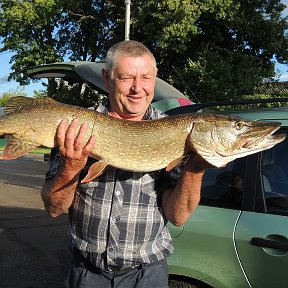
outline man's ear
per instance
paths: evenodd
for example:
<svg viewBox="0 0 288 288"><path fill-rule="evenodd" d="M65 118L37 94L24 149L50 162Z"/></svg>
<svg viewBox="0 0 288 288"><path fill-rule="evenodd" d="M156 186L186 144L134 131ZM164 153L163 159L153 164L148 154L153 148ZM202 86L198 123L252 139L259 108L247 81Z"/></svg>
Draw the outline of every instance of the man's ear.
<svg viewBox="0 0 288 288"><path fill-rule="evenodd" d="M104 84L107 89L109 88L109 74L106 69L103 68L102 71L102 77Z"/></svg>

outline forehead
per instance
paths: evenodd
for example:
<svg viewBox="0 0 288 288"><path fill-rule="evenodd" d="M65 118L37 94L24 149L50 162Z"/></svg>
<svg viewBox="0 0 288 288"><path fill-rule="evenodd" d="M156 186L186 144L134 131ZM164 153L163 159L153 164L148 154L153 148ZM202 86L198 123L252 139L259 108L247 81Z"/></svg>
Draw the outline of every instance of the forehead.
<svg viewBox="0 0 288 288"><path fill-rule="evenodd" d="M133 57L125 55L119 55L116 62L114 67L114 71L118 73L139 73L144 74L153 73L154 71L154 64L153 60L150 55L146 54L142 55L144 56L137 57Z"/></svg>

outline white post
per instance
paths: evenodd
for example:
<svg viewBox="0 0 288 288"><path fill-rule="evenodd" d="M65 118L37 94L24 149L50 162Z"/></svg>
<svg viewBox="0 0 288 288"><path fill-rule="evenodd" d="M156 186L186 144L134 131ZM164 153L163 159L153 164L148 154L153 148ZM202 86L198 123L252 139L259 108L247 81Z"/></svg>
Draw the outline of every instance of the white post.
<svg viewBox="0 0 288 288"><path fill-rule="evenodd" d="M130 36L130 8L131 0L125 0L126 7L125 24L125 41L129 40Z"/></svg>

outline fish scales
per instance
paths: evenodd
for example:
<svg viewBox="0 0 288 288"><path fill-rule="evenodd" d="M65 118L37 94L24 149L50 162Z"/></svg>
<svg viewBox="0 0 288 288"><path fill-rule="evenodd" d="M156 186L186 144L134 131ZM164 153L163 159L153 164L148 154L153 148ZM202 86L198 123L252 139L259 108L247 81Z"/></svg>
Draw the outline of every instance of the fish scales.
<svg viewBox="0 0 288 288"><path fill-rule="evenodd" d="M5 123L9 123L9 128L1 124L0 132L4 129L7 134L13 134L17 137L29 142L33 136L33 143L51 148L57 144L54 141L56 129L62 119L66 119L69 123L76 117L79 121L79 128L81 123L87 122L89 127L87 132L85 141L87 142L90 136L94 134L97 140L95 145L92 150L91 156L97 159L104 159L111 165L123 169L133 169L133 171L148 171L160 169L168 165L171 160L171 156L176 158L181 156L184 153L185 141L188 134L187 128L190 124L188 119L184 116L183 120L175 121L165 118L161 121L135 121L121 120L86 109L74 106L55 103L46 103L40 106L38 103L24 108L11 114L7 114L0 121ZM17 130L12 128L17 126Z"/></svg>
<svg viewBox="0 0 288 288"><path fill-rule="evenodd" d="M131 121L115 118L92 110L59 103L49 98L37 99L22 97L12 97L4 108L6 114L0 118L0 135L12 135L2 154L1 159L9 160L17 158L27 153L38 146L42 145L51 148L57 146L55 139L57 128L61 120L66 119L69 123L76 118L80 121L77 130L83 122L87 123L88 129L84 143L86 144L92 134L96 136L96 142L90 155L99 161L94 164L85 181L90 180L102 173L107 165L130 171L147 172L165 168L169 170L179 165L187 159L186 155L197 153L214 166L220 167L237 158L268 149L284 140L286 136L282 134L272 135L282 124L277 122L267 122L251 121L232 116L200 113L180 115L147 121Z"/></svg>
<svg viewBox="0 0 288 288"><path fill-rule="evenodd" d="M93 132L97 140L92 152L97 154L98 157L104 159L113 166L123 169L133 169L133 171L141 171L143 172L160 169L168 165L171 160L171 155L173 159L180 157L184 152L186 139L189 132L188 128L191 122L191 117L183 117L182 121L172 121L172 119L166 118L153 121L135 121L121 120L110 117L104 117L104 120L108 119L107 123L101 123L102 125L95 124ZM112 140L117 138L117 146Z"/></svg>
<svg viewBox="0 0 288 288"><path fill-rule="evenodd" d="M75 118L79 119L79 122L88 122L88 130L86 140L88 140L88 135L92 133L94 120L93 116L93 112L87 109L80 109L75 106L61 105L52 103L49 105L34 105L26 107L12 114L4 115L0 120L0 134L5 130L6 134L13 134L18 137L27 141L31 141L30 135L32 132L34 136L33 142L39 145L42 145L51 148L55 146L55 132L61 120L66 119L70 122ZM30 130L30 133L26 132Z"/></svg>

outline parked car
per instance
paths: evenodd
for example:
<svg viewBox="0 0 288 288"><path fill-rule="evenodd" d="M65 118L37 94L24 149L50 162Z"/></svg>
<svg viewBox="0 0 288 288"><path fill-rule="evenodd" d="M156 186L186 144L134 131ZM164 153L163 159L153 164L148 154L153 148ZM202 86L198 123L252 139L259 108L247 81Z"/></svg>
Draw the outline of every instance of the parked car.
<svg viewBox="0 0 288 288"><path fill-rule="evenodd" d="M205 173L202 186L202 195L200 204L187 222L181 227L169 225L175 248L173 255L168 259L170 279L169 284L171 288L240 288L245 287L260 288L287 288L286 268L288 263L288 141L287 139L271 149L233 161L223 168L208 169ZM50 64L31 68L26 71L33 78L48 78L53 77L75 82L81 80L100 93L107 94L101 78L102 63L80 62L67 62ZM191 104L190 100L180 92L163 80L157 79L153 106L171 115L195 112L199 109L205 109L206 104ZM288 108L279 108L235 111L227 113L253 120L282 121L282 127L279 133L288 133ZM231 105L233 102L221 103L210 103L210 107L217 105ZM243 105L243 101L237 101L233 104Z"/></svg>
<svg viewBox="0 0 288 288"><path fill-rule="evenodd" d="M170 279L170 287L187 288L204 288L208 287L221 288L238 288L242 287L269 288L275 287L280 288L287 287L288 279L286 275L288 264L288 140L286 139L271 149L233 161L223 168L215 168L207 169L204 175L202 187L200 204L182 227L169 226L173 238L175 249L173 255L168 259ZM278 108L247 110L228 112L230 114L253 120L278 121L282 122L282 127L278 133L287 133L288 121L288 107ZM195 112L196 109L204 109L206 104L195 105L181 107L165 112L171 115ZM236 102L240 105L241 101ZM222 103L213 103L218 105Z"/></svg>
<svg viewBox="0 0 288 288"><path fill-rule="evenodd" d="M108 95L107 91L102 80L102 70L104 67L104 62L98 62L81 61L77 62L66 62L54 63L31 67L25 71L28 76L33 79L46 78L59 78L68 82L69 84L74 83L84 82L93 90L103 95ZM157 77L156 80L155 93L152 105L160 110L165 111L180 106L189 105L193 103L192 101L188 99L185 95L168 83Z"/></svg>

